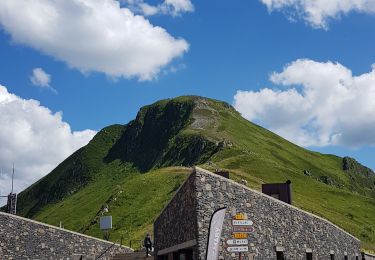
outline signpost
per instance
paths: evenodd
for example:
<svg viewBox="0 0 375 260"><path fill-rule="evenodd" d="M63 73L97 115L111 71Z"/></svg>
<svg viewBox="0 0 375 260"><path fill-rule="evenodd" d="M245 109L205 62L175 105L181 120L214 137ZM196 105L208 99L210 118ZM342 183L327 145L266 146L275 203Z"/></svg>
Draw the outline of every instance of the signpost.
<svg viewBox="0 0 375 260"><path fill-rule="evenodd" d="M245 214L240 213L235 215L231 222L232 226L232 231L233 239L228 239L226 242L227 246L226 248L227 252L232 253L239 253L239 260L243 259L242 258L242 252L248 252L249 250L248 244L249 244L248 238L248 234L254 232L253 221L248 219L246 214Z"/></svg>

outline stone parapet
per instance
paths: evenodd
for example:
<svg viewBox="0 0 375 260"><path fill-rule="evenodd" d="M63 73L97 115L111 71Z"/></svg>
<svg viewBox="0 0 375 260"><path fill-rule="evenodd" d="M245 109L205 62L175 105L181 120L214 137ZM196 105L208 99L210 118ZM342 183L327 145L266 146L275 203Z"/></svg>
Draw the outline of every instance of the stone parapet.
<svg viewBox="0 0 375 260"><path fill-rule="evenodd" d="M110 259L114 254L119 253L132 252L133 250L127 247L114 244L110 242L60 228L10 214L0 212L0 259L73 259L76 257L81 256L92 258L96 257L110 247L112 247L99 259Z"/></svg>

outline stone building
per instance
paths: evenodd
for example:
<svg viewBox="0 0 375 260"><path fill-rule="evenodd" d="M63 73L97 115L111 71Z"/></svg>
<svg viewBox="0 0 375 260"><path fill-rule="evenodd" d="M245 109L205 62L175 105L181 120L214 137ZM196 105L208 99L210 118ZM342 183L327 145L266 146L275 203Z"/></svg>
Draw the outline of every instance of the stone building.
<svg viewBox="0 0 375 260"><path fill-rule="evenodd" d="M308 259L321 260L325 259L346 260L361 259L360 243L358 239L326 220L242 185L230 180L199 168L195 168L191 174L159 216L154 223L155 253L155 259L161 260L168 259L206 259L207 243L211 216L217 209L226 208L219 245L219 259L248 259L271 260L282 259L297 260ZM248 226L237 226L243 224Z"/></svg>

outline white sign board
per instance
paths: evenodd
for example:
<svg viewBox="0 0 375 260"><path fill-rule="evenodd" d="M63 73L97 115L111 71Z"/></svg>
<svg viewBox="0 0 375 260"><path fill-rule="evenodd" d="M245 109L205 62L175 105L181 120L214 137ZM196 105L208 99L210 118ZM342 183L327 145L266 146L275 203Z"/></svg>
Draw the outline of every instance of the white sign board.
<svg viewBox="0 0 375 260"><path fill-rule="evenodd" d="M100 218L100 228L101 230L105 230L112 229L112 216L104 216Z"/></svg>
<svg viewBox="0 0 375 260"><path fill-rule="evenodd" d="M239 226L249 226L253 225L253 221L249 220L232 220L232 225Z"/></svg>
<svg viewBox="0 0 375 260"><path fill-rule="evenodd" d="M228 247L227 250L228 252L233 253L244 252L248 252L249 250L248 246L234 246L232 247Z"/></svg>
<svg viewBox="0 0 375 260"><path fill-rule="evenodd" d="M248 240L246 239L229 239L231 240L227 240L226 243L229 245L248 245Z"/></svg>

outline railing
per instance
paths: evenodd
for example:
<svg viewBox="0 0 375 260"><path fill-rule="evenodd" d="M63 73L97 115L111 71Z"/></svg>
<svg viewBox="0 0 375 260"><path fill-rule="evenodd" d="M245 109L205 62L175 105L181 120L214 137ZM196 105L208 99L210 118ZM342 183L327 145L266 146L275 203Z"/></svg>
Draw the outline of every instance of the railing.
<svg viewBox="0 0 375 260"><path fill-rule="evenodd" d="M138 245L140 250L141 249L144 247L143 242L143 240L130 240L129 243L129 247L131 248L138 249Z"/></svg>
<svg viewBox="0 0 375 260"><path fill-rule="evenodd" d="M117 245L115 244L119 241L117 239L115 242L106 249L97 257L94 259L99 259L103 256L115 245Z"/></svg>

